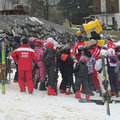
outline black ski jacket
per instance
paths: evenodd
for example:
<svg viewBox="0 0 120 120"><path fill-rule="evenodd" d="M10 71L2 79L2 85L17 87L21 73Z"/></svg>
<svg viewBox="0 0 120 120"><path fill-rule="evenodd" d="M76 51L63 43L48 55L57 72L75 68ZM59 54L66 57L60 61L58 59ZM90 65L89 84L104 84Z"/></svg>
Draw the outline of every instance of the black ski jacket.
<svg viewBox="0 0 120 120"><path fill-rule="evenodd" d="M88 73L88 66L86 64L85 60L81 60L77 62L76 65L75 69L72 71L74 72L76 77L78 78L82 78L87 79Z"/></svg>

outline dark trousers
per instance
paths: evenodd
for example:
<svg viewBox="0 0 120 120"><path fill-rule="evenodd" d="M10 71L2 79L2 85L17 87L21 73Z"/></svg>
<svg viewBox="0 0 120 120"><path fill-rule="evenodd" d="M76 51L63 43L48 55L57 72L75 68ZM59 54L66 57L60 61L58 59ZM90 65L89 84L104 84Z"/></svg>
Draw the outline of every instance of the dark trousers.
<svg viewBox="0 0 120 120"><path fill-rule="evenodd" d="M74 86L75 92L79 90L80 90L79 86L82 82L83 86L83 90L84 89L86 94L90 94L90 88L88 87L88 83L87 79L81 78L79 78L75 77L75 82Z"/></svg>
<svg viewBox="0 0 120 120"><path fill-rule="evenodd" d="M119 90L118 83L118 79L117 75L114 71L115 67L110 67L109 72L109 79L111 88L111 92L116 92L116 94Z"/></svg>
<svg viewBox="0 0 120 120"><path fill-rule="evenodd" d="M70 75L62 74L62 77L63 79L60 86L60 89L65 90L67 89L65 88L71 88L71 86L74 87L73 84L73 75L72 74Z"/></svg>
<svg viewBox="0 0 120 120"><path fill-rule="evenodd" d="M14 80L18 81L18 64L14 63L16 64L16 72L15 73Z"/></svg>
<svg viewBox="0 0 120 120"><path fill-rule="evenodd" d="M88 85L90 89L91 91L94 85L92 78L93 77L93 73L89 74L88 73L87 81L88 79Z"/></svg>
<svg viewBox="0 0 120 120"><path fill-rule="evenodd" d="M49 86L56 91L56 85L57 81L56 77L55 68L53 67L49 67L47 68L48 80L48 86Z"/></svg>

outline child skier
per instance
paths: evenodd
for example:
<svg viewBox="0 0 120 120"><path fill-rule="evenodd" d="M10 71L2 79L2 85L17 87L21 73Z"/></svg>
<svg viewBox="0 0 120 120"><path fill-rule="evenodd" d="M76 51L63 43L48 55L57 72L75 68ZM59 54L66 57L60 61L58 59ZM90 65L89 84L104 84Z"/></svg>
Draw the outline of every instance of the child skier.
<svg viewBox="0 0 120 120"><path fill-rule="evenodd" d="M95 65L96 59L95 58L90 51L90 46L85 46L84 49L84 55L83 53L81 57L86 57L88 61L87 60L88 72L88 78L87 76L88 85L90 89L90 95L93 96L94 94L92 91L93 85L94 87L93 78L92 80L94 70L93 66ZM83 92L85 92L84 90ZM83 87L84 87L84 86L83 85Z"/></svg>
<svg viewBox="0 0 120 120"><path fill-rule="evenodd" d="M16 48L20 47L20 42L21 36L19 35L15 36L14 35L15 44L13 46L13 50L18 49ZM15 83L18 82L18 64L15 63L16 67L16 73L15 71L14 81ZM17 57L18 59L18 56Z"/></svg>
<svg viewBox="0 0 120 120"><path fill-rule="evenodd" d="M40 40L36 40L35 43L35 49L34 50L38 58L38 63L39 69L36 70L35 78L34 87L36 89L37 89L39 81L40 81L39 90L47 90L45 87L46 72L43 61L43 51L44 53L42 46L43 48L43 42Z"/></svg>
<svg viewBox="0 0 120 120"><path fill-rule="evenodd" d="M56 72L56 60L55 51L53 47L54 47L53 43L51 42L47 42L45 46L46 46L46 49L43 54L43 60L46 70L48 77L48 95L57 95L57 91L56 84L57 82L56 75L57 77Z"/></svg>
<svg viewBox="0 0 120 120"><path fill-rule="evenodd" d="M18 48L14 51L12 53L12 57L16 64L18 64L18 82L20 89L21 92L25 92L26 91L25 87L25 83L24 79L26 75L26 81L28 88L29 95L30 94L32 94L33 90L33 83L31 75L32 71L32 59L34 60L36 68L37 68L38 59L33 49L28 46L28 40L29 39L25 38L22 40L23 46ZM18 56L18 58L15 57Z"/></svg>
<svg viewBox="0 0 120 120"><path fill-rule="evenodd" d="M71 87L75 87L73 85L73 60L70 56L70 47L66 46L63 48L63 54L61 56L61 61L62 59L61 63L63 72L63 78L64 78L61 84L61 91L64 93L66 93L66 95L74 94L71 92Z"/></svg>
<svg viewBox="0 0 120 120"><path fill-rule="evenodd" d="M115 53L115 50L111 48L112 49L108 49L107 54L108 52L108 60L109 64L108 69L109 78L111 89L112 96L116 95L116 97L119 97L119 93L118 82L117 74L115 72L115 68L117 63L116 59L117 60Z"/></svg>
<svg viewBox="0 0 120 120"><path fill-rule="evenodd" d="M34 44L36 40L36 38L32 37L30 37L29 40L29 45L33 50L35 47L35 45Z"/></svg>
<svg viewBox="0 0 120 120"><path fill-rule="evenodd" d="M71 92L71 88L73 85L73 60L70 56L70 47L66 46L63 48L63 54L61 56L61 62L63 73L63 78L64 78L61 84L61 91L64 91L62 92L67 94L66 95L74 94Z"/></svg>
<svg viewBox="0 0 120 120"><path fill-rule="evenodd" d="M120 88L120 53L118 53L118 61L116 66L115 71L118 75L119 85L119 90Z"/></svg>
<svg viewBox="0 0 120 120"><path fill-rule="evenodd" d="M102 83L102 82L104 79L103 75L102 64L103 64L102 61L101 56L102 56L106 57L104 58L105 66L106 76L106 80L108 80L108 69L107 65L108 67L107 54L107 50L103 49L100 51L100 55L98 59L95 64L95 69L98 73L100 86L102 94L102 96L105 92L105 90ZM108 84L108 92L111 96L111 91L110 84Z"/></svg>
<svg viewBox="0 0 120 120"><path fill-rule="evenodd" d="M75 69L73 71L75 74L75 81L74 88L76 95L75 97L79 99L81 99L81 97L79 85L82 83L83 83L83 89L85 89L86 97L86 99L89 99L90 94L90 90L88 86L87 78L88 74L88 66L86 65L87 61L87 58L85 57L81 57L80 61L77 62L76 65Z"/></svg>

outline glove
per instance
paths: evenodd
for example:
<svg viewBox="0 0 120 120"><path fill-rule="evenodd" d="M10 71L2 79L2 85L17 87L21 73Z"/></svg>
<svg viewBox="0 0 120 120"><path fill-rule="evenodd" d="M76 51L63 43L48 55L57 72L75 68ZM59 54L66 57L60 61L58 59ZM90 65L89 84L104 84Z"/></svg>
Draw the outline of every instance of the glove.
<svg viewBox="0 0 120 120"><path fill-rule="evenodd" d="M33 70L39 69L39 67L36 63L35 66L34 65Z"/></svg>
<svg viewBox="0 0 120 120"><path fill-rule="evenodd" d="M79 55L80 54L76 53L75 56Z"/></svg>

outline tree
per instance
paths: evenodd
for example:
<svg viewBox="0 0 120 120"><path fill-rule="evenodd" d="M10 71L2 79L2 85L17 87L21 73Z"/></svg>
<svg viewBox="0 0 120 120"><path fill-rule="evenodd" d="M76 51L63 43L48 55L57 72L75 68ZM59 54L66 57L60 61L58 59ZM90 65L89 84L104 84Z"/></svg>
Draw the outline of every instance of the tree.
<svg viewBox="0 0 120 120"><path fill-rule="evenodd" d="M58 4L58 9L63 11L63 14L67 16L69 23L70 27L72 27L71 22L71 17L72 13L74 10L76 6L76 0L60 0L60 2Z"/></svg>
<svg viewBox="0 0 120 120"><path fill-rule="evenodd" d="M70 26L71 28L71 22L74 24L82 24L84 20L81 18L88 16L89 14L89 13L93 10L88 8L91 4L93 0L60 0L59 4L58 5L59 9L62 10L63 14L66 15L69 21Z"/></svg>

